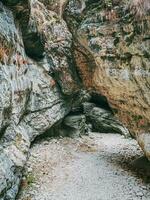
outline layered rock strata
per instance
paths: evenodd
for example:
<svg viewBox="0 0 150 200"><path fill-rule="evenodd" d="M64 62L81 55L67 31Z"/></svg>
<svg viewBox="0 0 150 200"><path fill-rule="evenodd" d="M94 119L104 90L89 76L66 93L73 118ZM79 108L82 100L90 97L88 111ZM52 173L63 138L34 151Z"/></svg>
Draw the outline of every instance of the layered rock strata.
<svg viewBox="0 0 150 200"><path fill-rule="evenodd" d="M126 131L125 125L136 138L146 154L150 159L149 119L150 115L149 110L150 101L149 88L150 43L149 30L149 5L147 2L146 10L146 14L140 18L140 23L133 15L133 5L126 6L127 1L75 0L52 1L46 0L1 0L0 3L0 200L11 200L15 199L22 174L23 167L28 157L28 152L31 144L37 136L48 132L56 127L64 127L78 134L85 132L86 118L89 118L96 130L100 132L105 129L116 132L122 132ZM107 99L111 112L105 111L98 106L94 106L88 114L80 112L80 115L67 115L71 111L75 113L83 102L88 100L93 94ZM120 121L114 119L113 112ZM121 121L124 124L122 128Z"/></svg>
<svg viewBox="0 0 150 200"><path fill-rule="evenodd" d="M116 117L128 128L133 136L136 137L140 145L149 158L150 153L150 142L149 138L150 130L150 82L150 20L150 1L132 1L121 0L123 1L112 0L106 1L96 0L97 1L89 0L80 1L76 0L70 0L66 8L64 16L69 28L73 35L74 45L74 53L77 66L79 73L84 85L88 90L103 96L106 97L111 108Z"/></svg>

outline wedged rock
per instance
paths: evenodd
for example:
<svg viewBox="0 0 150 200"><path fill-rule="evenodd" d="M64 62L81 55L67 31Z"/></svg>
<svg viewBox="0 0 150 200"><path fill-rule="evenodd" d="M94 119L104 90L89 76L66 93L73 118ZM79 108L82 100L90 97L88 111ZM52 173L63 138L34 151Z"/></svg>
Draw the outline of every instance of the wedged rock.
<svg viewBox="0 0 150 200"><path fill-rule="evenodd" d="M85 134L86 123L86 119L85 115L81 115L82 114L78 115L69 115L64 119L63 124L63 125L66 130L65 129L66 135L73 136L80 136Z"/></svg>
<svg viewBox="0 0 150 200"><path fill-rule="evenodd" d="M70 112L64 119L58 121L51 129L46 130L45 134L41 136L44 137L54 137L58 136L65 137L80 137L80 136L88 134L90 130L90 126L86 124L86 118L84 114L78 113L74 113ZM41 137L40 135L39 137Z"/></svg>
<svg viewBox="0 0 150 200"><path fill-rule="evenodd" d="M83 112L87 117L91 111L91 109L92 111L95 106L96 108L96 104L94 103L88 102L84 102L83 104L82 102Z"/></svg>
<svg viewBox="0 0 150 200"><path fill-rule="evenodd" d="M88 121L92 124L93 130L102 133L119 133L127 137L131 136L127 128L124 127L122 123L117 120L111 112L105 109L98 107L93 103L88 103L88 102L83 104L83 109Z"/></svg>

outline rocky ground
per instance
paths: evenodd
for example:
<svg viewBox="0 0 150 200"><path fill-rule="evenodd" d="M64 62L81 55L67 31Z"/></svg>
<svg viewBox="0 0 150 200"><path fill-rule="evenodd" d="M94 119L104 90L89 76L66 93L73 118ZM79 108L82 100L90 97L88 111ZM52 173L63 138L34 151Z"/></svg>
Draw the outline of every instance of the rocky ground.
<svg viewBox="0 0 150 200"><path fill-rule="evenodd" d="M73 134L80 136L82 132L91 130L97 132L119 133L128 136L129 132L135 137L146 156L150 161L150 98L149 81L150 75L149 71L150 61L150 0L102 0L0 0L0 200L15 200L18 190L24 167L26 163L31 144L40 135L44 135L50 132L54 135L68 136ZM40 142L33 147L30 155L34 154L38 157L31 156L29 163L32 167L29 167L30 174L26 175L27 179L22 181L22 186L32 186L26 194L32 191L36 199L43 199L47 191L47 199L63 199L63 193L67 194L65 198L70 199L69 194L75 194L72 198L76 199L96 198L100 195L111 193L115 195L116 191L110 187L116 180L111 173L117 171L121 173L119 169L126 166L124 162L124 153L120 154L120 148L124 148L124 144L112 150L113 143L105 146L98 142L105 143L94 136L92 142L87 137L76 141L69 139L57 140L58 144L52 140L46 145ZM135 147L124 151L128 156L127 162L133 159L137 152L132 157L132 152ZM121 191L128 191L123 184L124 175L116 176L120 187L120 181L123 185ZM108 177L112 178L109 185ZM125 183L133 181L126 180L125 176ZM107 149L112 152L107 154ZM124 170L123 174L130 170ZM102 186L109 188L104 190ZM39 189L35 189L38 184ZM50 197L51 193L55 197ZM47 159L45 156L48 151Z"/></svg>
<svg viewBox="0 0 150 200"><path fill-rule="evenodd" d="M92 133L88 136L83 136L79 138L71 138L67 137L63 138L48 138L36 141L30 151L30 157L27 163L24 176L22 180L22 187L17 199L20 200L146 200L150 199L150 186L148 173L146 176L146 170L150 169L147 161L143 158L133 162L137 158L144 155L139 148L136 141L131 139L126 139L122 136L117 134L104 134ZM142 166L144 162L144 168L140 169Z"/></svg>

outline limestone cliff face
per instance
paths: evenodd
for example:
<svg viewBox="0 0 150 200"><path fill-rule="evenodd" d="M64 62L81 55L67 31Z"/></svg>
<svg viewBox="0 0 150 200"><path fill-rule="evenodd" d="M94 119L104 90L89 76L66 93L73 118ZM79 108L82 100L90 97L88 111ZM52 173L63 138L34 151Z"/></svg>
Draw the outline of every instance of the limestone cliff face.
<svg viewBox="0 0 150 200"><path fill-rule="evenodd" d="M17 193L23 168L26 161L31 143L37 136L45 132L58 123L75 107L77 107L86 96L86 93L81 92L85 89L92 95L105 96L110 106L118 118L130 129L132 133L136 133L139 143L150 158L150 154L149 123L148 125L150 115L149 110L150 101L149 94L149 87L150 43L149 30L147 27L145 32L141 32L140 28L135 20L128 13L123 2L117 1L112 10L108 10L103 1L84 0L80 1L76 0L65 0L61 1L55 0L1 0L0 3L0 200L14 200ZM92 118L95 112L99 114L98 108L92 112ZM97 120L99 124L102 120Z"/></svg>
<svg viewBox="0 0 150 200"><path fill-rule="evenodd" d="M27 1L3 1L4 4L0 2L0 143L0 199L14 199L17 193L23 167L27 158L30 145L36 136L45 132L66 116L71 108L71 102L73 97L77 92L80 84L77 78L71 49L72 43L72 35L68 30L65 22L54 12L49 10L41 3L37 1L31 1L30 3Z"/></svg>
<svg viewBox="0 0 150 200"><path fill-rule="evenodd" d="M145 150L147 155L149 155L150 145L149 137L150 127L149 120L150 122L150 89L149 85L150 81L150 27L149 29L150 21L150 4L148 1L135 1L131 1L130 5L127 1L99 1L85 0L83 1L70 1L66 9L65 17L71 32L73 33L74 43L74 53L76 58L76 62L85 87L91 91L106 97L115 114L129 129L132 134L137 137L141 146ZM137 7L142 10L139 14L136 10ZM145 9L145 13L141 12Z"/></svg>

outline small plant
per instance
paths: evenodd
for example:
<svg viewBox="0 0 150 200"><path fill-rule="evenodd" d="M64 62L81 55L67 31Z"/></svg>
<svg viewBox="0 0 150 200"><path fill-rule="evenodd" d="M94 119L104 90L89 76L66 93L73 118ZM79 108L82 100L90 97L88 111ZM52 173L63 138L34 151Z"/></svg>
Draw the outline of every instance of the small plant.
<svg viewBox="0 0 150 200"><path fill-rule="evenodd" d="M20 185L22 186L20 187L25 189L31 187L34 182L35 184L35 176L31 173L30 173L26 175L22 178Z"/></svg>
<svg viewBox="0 0 150 200"><path fill-rule="evenodd" d="M26 177L26 179L28 186L32 185L35 181L35 176L31 173L29 173Z"/></svg>

